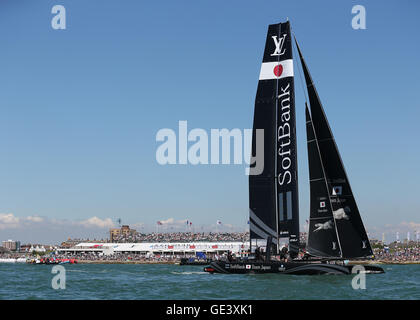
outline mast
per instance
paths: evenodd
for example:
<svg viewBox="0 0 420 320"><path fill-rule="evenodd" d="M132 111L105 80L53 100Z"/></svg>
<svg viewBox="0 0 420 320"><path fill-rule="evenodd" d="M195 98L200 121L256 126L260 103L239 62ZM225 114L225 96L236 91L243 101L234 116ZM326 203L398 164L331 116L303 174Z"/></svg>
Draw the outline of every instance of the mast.
<svg viewBox="0 0 420 320"><path fill-rule="evenodd" d="M252 169L260 166L256 164L250 166L249 186L250 216L250 233L251 239L267 239L270 235L278 251L279 237L289 237L291 253L297 253L299 236L299 221L297 183L297 165L296 128L294 98L294 82L293 63L290 24L287 22L269 25L255 103L253 130L252 155L256 156L257 138L256 133L258 129L264 129L264 148L263 171L256 174L252 174Z"/></svg>
<svg viewBox="0 0 420 320"><path fill-rule="evenodd" d="M279 226L279 218L278 209L279 211L278 202L278 196L277 198L278 190L277 183L275 183L275 206L276 210L275 214L276 218L276 229L277 239L276 248L276 252L278 255L280 251L280 247ZM276 129L274 133L275 148L274 157L275 161L274 168L275 172L274 176L277 177L278 175L278 159L277 154L278 146L277 131ZM273 128L277 129L278 127L278 100L276 97L275 102L275 127ZM276 79L276 91L275 95L277 98L279 94L278 91L278 79ZM281 37L281 24L278 24L278 34L280 39ZM278 55L277 58L277 62L279 65L280 59L280 55Z"/></svg>
<svg viewBox="0 0 420 320"><path fill-rule="evenodd" d="M327 200L331 207L338 241L340 245L341 253L341 258L356 258L370 256L373 254L356 202L354 198L346 172L334 138L319 97L302 54L295 37L296 44L300 58L305 78L311 110L310 115L308 109L307 114L309 117L319 153L319 159L323 169L327 188ZM309 228L310 237L314 238L314 232ZM314 212L311 204L311 215L316 213ZM312 204L312 183L311 185L311 202ZM309 152L309 139L308 141L308 154ZM308 245L311 246L308 238ZM311 168L311 158L309 165Z"/></svg>

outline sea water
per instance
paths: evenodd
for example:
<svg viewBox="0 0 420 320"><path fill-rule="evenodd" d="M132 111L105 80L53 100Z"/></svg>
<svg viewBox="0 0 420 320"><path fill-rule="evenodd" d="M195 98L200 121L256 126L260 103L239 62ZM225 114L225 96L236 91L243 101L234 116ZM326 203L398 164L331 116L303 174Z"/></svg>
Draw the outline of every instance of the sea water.
<svg viewBox="0 0 420 320"><path fill-rule="evenodd" d="M380 265L386 270L384 274L366 274L366 289L353 290L352 283L353 275L329 275L307 276L272 274L258 275L208 274L203 271L203 266L120 264L89 264L63 265L65 272L65 289L53 289L53 278L60 273L52 273L53 265L0 264L0 299L166 299L254 299L258 300L321 299L420 299L420 265Z"/></svg>

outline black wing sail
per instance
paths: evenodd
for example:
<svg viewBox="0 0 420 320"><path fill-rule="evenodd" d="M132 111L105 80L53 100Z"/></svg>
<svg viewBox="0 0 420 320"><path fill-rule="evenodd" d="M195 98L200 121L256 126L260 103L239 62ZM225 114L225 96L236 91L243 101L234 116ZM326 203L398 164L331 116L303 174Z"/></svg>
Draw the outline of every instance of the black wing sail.
<svg viewBox="0 0 420 320"><path fill-rule="evenodd" d="M352 258L369 256L373 254L356 202L335 141L317 92L297 42L296 42L307 86L308 94L311 110L311 118L319 149L320 157L322 162L329 191L328 193L331 204L343 258Z"/></svg>
<svg viewBox="0 0 420 320"><path fill-rule="evenodd" d="M292 42L290 28L290 22L282 23L279 33L284 41L284 52L282 57L280 63L287 61L291 62L290 69L290 73L284 77L277 79L277 143L277 169L276 173L278 218L278 223L279 237L289 237L289 251L292 256L296 256L299 250L299 205L298 198L297 149L295 108Z"/></svg>
<svg viewBox="0 0 420 320"><path fill-rule="evenodd" d="M255 164L251 158L249 181L249 193L250 235L251 239L266 239L271 235L274 242L277 244L278 235L277 234L276 208L275 169L275 142L274 138L276 134L276 112L275 108L276 86L276 80L259 80L255 102L252 144L252 155L257 158ZM277 28L270 26L268 30L264 54L263 63L273 60L270 55L272 36L278 36ZM263 130L263 159L260 159L257 148L257 140L258 130ZM257 163L262 161L263 165Z"/></svg>
<svg viewBox="0 0 420 320"><path fill-rule="evenodd" d="M307 140L310 187L310 216L308 237L307 250L309 254L319 257L341 257L341 253L336 230L335 220L333 216L331 203L330 203L328 187L318 147L318 142L315 135L311 118L308 108L306 106L306 122Z"/></svg>
<svg viewBox="0 0 420 320"><path fill-rule="evenodd" d="M249 180L250 224L251 239L266 239L271 235L274 243L278 243L278 237L290 237L292 246L297 248L299 236L299 227L297 181L297 170L294 95L293 66L290 27L289 22L269 25L255 103L253 130L252 154L257 156L257 129L264 129L264 141L258 143L263 143L264 149L263 170L252 170L263 167L257 161L256 165L251 165Z"/></svg>

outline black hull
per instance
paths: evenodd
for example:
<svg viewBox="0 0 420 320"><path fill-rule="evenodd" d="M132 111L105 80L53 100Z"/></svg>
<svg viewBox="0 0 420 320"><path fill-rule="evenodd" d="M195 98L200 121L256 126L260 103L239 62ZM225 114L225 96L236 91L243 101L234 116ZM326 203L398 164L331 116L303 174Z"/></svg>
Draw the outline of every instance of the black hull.
<svg viewBox="0 0 420 320"><path fill-rule="evenodd" d="M180 265L207 265L210 263L206 262L180 262L179 266Z"/></svg>
<svg viewBox="0 0 420 320"><path fill-rule="evenodd" d="M311 262L281 262L277 261L265 262L236 262L215 261L203 270L210 273L239 274L260 274L273 273L297 275L310 275L333 274L342 274L347 275L352 273L352 268L355 266L349 265L335 264L331 263ZM362 265L365 269L365 273L384 273L383 269L374 265Z"/></svg>
<svg viewBox="0 0 420 320"><path fill-rule="evenodd" d="M212 262L209 260L205 261L201 260L189 261L189 259L183 258L180 261L180 265L210 265L208 264Z"/></svg>

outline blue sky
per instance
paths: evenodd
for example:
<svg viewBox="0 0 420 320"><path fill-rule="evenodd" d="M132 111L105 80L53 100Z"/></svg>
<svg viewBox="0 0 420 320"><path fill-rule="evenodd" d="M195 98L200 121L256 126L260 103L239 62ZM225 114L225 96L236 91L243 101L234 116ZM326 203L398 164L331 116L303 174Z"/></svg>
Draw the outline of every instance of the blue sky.
<svg viewBox="0 0 420 320"><path fill-rule="evenodd" d="M418 58L420 22L417 17L419 6L417 2L326 1L263 1L162 1L158 2L79 0L65 1L22 1L3 0L0 5L0 211L0 238L20 238L24 241L59 241L70 236L106 236L106 230L117 218L142 230L155 230L156 221L173 219L173 225L188 218L199 231L202 226L213 229L217 219L240 230L245 230L248 212L248 187L243 165L159 165L155 159L157 131L162 128L177 129L179 120L187 120L189 128L251 128L257 82L268 24L290 20L318 90L337 142L367 229L373 234L388 232L390 241L393 232L420 229L418 214L420 210L417 183L420 179L419 120L420 63ZM309 216L309 194L304 119L304 95L297 77L296 90L301 222ZM357 4L364 5L367 12L367 30L353 30L351 8ZM53 30L51 8L56 4L65 5L67 18L67 30ZM36 217L49 225L36 225Z"/></svg>

